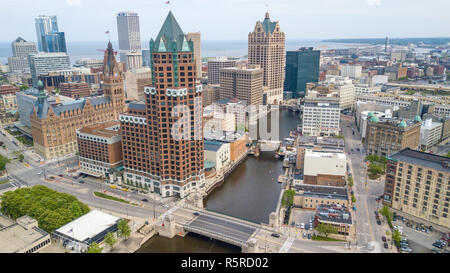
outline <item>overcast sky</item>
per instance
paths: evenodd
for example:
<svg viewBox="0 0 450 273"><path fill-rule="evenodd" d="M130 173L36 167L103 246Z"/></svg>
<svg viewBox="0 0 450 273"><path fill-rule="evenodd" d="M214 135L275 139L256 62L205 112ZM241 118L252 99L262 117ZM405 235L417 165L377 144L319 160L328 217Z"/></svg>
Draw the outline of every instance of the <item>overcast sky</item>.
<svg viewBox="0 0 450 273"><path fill-rule="evenodd" d="M120 11L128 10L137 12L140 17L141 39L145 41L156 36L171 6L173 12L184 32L202 31L202 40L246 40L248 32L252 31L257 20L263 20L268 5L272 20L278 20L288 39L362 38L405 37L450 37L450 0L444 0L171 0L171 5L166 5L164 0L0 0L0 41L11 41L20 36L27 40L36 41L34 18L38 15L57 15L60 32L64 30L67 42L84 41L100 41L107 40L105 30L110 29L111 39L117 41L116 13Z"/></svg>

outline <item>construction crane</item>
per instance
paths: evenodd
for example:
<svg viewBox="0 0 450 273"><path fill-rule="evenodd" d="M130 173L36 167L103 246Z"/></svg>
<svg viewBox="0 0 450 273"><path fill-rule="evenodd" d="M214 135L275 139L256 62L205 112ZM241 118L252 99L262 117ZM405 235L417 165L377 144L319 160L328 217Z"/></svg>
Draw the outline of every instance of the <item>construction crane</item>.
<svg viewBox="0 0 450 273"><path fill-rule="evenodd" d="M108 50L100 49L95 49L98 51L102 52L106 52ZM116 56L118 52L117 51L113 51Z"/></svg>

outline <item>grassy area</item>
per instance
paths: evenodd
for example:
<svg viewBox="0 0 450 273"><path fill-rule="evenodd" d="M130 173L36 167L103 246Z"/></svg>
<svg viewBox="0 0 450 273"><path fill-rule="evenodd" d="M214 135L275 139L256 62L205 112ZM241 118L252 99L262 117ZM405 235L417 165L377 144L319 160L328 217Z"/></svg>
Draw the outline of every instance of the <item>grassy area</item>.
<svg viewBox="0 0 450 273"><path fill-rule="evenodd" d="M7 180L0 181L0 185L5 184L9 182L9 179L5 179Z"/></svg>
<svg viewBox="0 0 450 273"><path fill-rule="evenodd" d="M27 138L28 137L20 136L15 137L18 139L16 140L18 140L25 145L30 146L34 145L33 144L33 141Z"/></svg>
<svg viewBox="0 0 450 273"><path fill-rule="evenodd" d="M312 240L319 241L337 241L342 242L340 241L344 242L346 240L343 240L331 238L326 237L322 236L317 236L313 235L311 238Z"/></svg>
<svg viewBox="0 0 450 273"><path fill-rule="evenodd" d="M99 192L94 192L94 194L98 197L107 199L115 201L117 201L129 204L129 201L127 201L123 199L115 197Z"/></svg>

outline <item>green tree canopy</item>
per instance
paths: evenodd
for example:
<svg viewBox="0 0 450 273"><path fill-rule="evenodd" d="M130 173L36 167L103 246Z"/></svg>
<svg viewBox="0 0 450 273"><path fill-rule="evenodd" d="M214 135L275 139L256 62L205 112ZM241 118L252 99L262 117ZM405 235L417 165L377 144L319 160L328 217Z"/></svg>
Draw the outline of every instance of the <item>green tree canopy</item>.
<svg viewBox="0 0 450 273"><path fill-rule="evenodd" d="M114 233L110 232L105 236L105 239L104 240L107 245L109 245L112 249L117 242L117 239L115 238Z"/></svg>
<svg viewBox="0 0 450 273"><path fill-rule="evenodd" d="M0 172L1 172L5 171L6 167L6 165L10 163L10 159L2 155L0 155Z"/></svg>
<svg viewBox="0 0 450 273"><path fill-rule="evenodd" d="M98 243L94 242L89 246L89 250L88 248L87 253L101 253L103 249L103 247L101 247Z"/></svg>
<svg viewBox="0 0 450 273"><path fill-rule="evenodd" d="M38 221L39 227L50 233L56 229L87 213L90 210L88 206L82 203L75 197L68 194L55 191L45 186L38 185L30 188L23 188L4 193L1 197L1 207L0 211L4 214L8 215L15 219L22 216L27 215L34 218Z"/></svg>
<svg viewBox="0 0 450 273"><path fill-rule="evenodd" d="M127 221L124 219L123 219L119 221L118 226L118 236L122 237L127 238L130 236L131 232L131 230L129 226Z"/></svg>
<svg viewBox="0 0 450 273"><path fill-rule="evenodd" d="M333 233L337 233L337 228L331 225L332 224L319 223L316 228L319 233L325 235L323 236L328 237L329 234Z"/></svg>
<svg viewBox="0 0 450 273"><path fill-rule="evenodd" d="M283 194L282 201L282 205L286 207L291 207L293 204L295 192L294 190L286 190Z"/></svg>

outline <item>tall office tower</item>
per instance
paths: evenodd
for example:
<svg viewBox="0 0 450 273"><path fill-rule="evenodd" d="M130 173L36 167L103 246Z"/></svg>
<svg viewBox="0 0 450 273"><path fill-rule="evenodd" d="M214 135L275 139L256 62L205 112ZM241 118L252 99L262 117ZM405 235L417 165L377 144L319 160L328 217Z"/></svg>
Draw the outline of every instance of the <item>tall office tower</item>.
<svg viewBox="0 0 450 273"><path fill-rule="evenodd" d="M39 51L48 52L67 52L66 48L65 33L58 30L57 17L55 16L50 16L40 15L35 19L35 23L38 46Z"/></svg>
<svg viewBox="0 0 450 273"><path fill-rule="evenodd" d="M138 13L127 11L117 13L117 22L118 34L120 57L120 61L126 63L128 58L126 57L127 51L140 51L141 49L140 29L139 24L139 18Z"/></svg>
<svg viewBox="0 0 450 273"><path fill-rule="evenodd" d="M267 87L267 104L277 104L278 102L283 100L283 87L285 76L285 36L284 32L281 32L278 21L271 22L268 11L263 22L259 21L256 24L253 32L249 33L248 38L248 61L249 65L260 65L264 72L264 80L263 84Z"/></svg>
<svg viewBox="0 0 450 273"><path fill-rule="evenodd" d="M146 67L150 67L150 50L146 49L144 50L142 50L142 66Z"/></svg>
<svg viewBox="0 0 450 273"><path fill-rule="evenodd" d="M201 77L202 75L202 66L201 47L201 33L199 32L191 32L193 33L188 33L187 36L188 40L192 40L194 44L194 57L196 64L196 71L197 79Z"/></svg>
<svg viewBox="0 0 450 273"><path fill-rule="evenodd" d="M49 72L64 71L70 70L71 68L69 56L65 53L45 53L41 52L36 54L28 56L28 60L30 68L32 79L32 83L34 87L37 87L38 77L43 74L45 74Z"/></svg>
<svg viewBox="0 0 450 273"><path fill-rule="evenodd" d="M12 72L29 72L28 54L36 54L37 52L36 48L36 44L32 42L28 42L19 36L15 41L12 42L12 47L13 57L9 57L8 60L9 70Z"/></svg>
<svg viewBox="0 0 450 273"><path fill-rule="evenodd" d="M389 39L390 38L386 37L385 44L385 50L383 51L387 52L387 50L389 43Z"/></svg>
<svg viewBox="0 0 450 273"><path fill-rule="evenodd" d="M215 84L219 84L220 82L220 72L222 68L231 67L235 67L236 65L236 61L234 60L229 60L225 57L217 57L216 59L208 60L208 85Z"/></svg>
<svg viewBox="0 0 450 273"><path fill-rule="evenodd" d="M128 112L120 116L121 127L125 183L139 185L163 196L178 196L182 198L188 194L194 192L203 187L205 183L204 166L204 149L202 123L203 108L202 103L202 86L196 84L194 53L194 44L187 39L172 13L170 11L156 39L150 41L150 51L152 74L152 85L145 87L145 101L131 102L128 106Z"/></svg>
<svg viewBox="0 0 450 273"><path fill-rule="evenodd" d="M227 68L222 68L220 73L220 99L231 98L235 98L246 101L248 105L263 105L263 82L264 70L257 65L249 65L249 68L239 68L235 67Z"/></svg>
<svg viewBox="0 0 450 273"><path fill-rule="evenodd" d="M284 90L288 92L292 92L294 98L300 98L305 96L306 84L310 82L319 82L320 54L320 50L315 50L314 51L312 47L308 48L303 47L296 51L288 51L286 55L286 77L284 85Z"/></svg>

